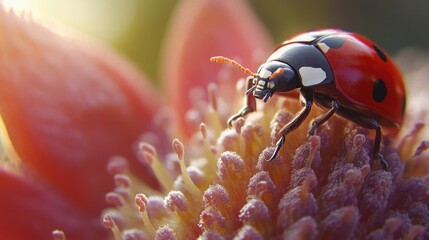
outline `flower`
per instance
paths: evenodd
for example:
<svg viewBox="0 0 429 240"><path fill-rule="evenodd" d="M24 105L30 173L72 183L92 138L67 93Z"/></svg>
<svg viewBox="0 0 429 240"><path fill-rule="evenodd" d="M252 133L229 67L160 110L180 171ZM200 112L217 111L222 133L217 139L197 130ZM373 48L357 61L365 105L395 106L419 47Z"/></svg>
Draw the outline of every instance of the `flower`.
<svg viewBox="0 0 429 240"><path fill-rule="evenodd" d="M106 50L98 52L66 39L62 39L36 24L35 33L44 33L54 39L55 46L48 52L65 62L72 57L80 58L76 66L70 63L72 73L62 70L63 76L69 76L79 84L79 90L72 95L56 84L54 100L78 96L92 103L105 93L131 100L117 105L109 101L90 110L103 112L93 133L80 125L61 126L56 135L36 135L36 139L24 131L22 139L14 138L11 128L16 119L8 121L5 113L1 112L13 146L22 162L6 160L7 169L0 172L2 197L0 206L14 222L0 222L0 236L17 239L27 234L35 238L46 239L46 233L56 228L52 233L54 239L106 239L96 218L97 212L104 206L100 192L105 191L105 201L111 206L104 210L102 223L113 232L113 239L256 239L279 238L293 239L358 238L382 239L389 238L428 238L429 217L428 204L428 162L426 133L422 123L427 115L426 107L415 104L418 94L410 96L411 107L401 136L384 138L382 152L390 167L386 172L368 157L372 141L371 131L336 116L320 127L314 137L306 138L306 131L311 119L321 114L323 110L315 108L301 127L286 137L286 145L272 162L266 161L273 153L279 130L301 107L295 99L274 98L260 106L259 111L237 121L233 129L226 129L226 120L242 103L244 80L238 80L241 73L228 66L219 66L208 62L209 56L218 55L233 57L254 70L262 60L270 44L266 33L243 1L206 0L197 2L183 1L174 17L164 56L164 88L161 95L168 99L162 107L150 86L141 86L132 80L135 75L129 76L133 71L114 55L101 58ZM78 153L85 153L89 147L92 158L85 158L86 165L62 177L60 183L51 167L55 164L55 170L71 168L68 159L82 160L81 156L73 157ZM45 142L64 143L70 128L80 130L82 138L74 145L56 144L67 147L61 154L50 156L55 149ZM74 119L75 113L87 113L88 102L75 101L75 112L59 114L53 120ZM31 152L24 158L25 148L19 148L20 141L37 144L32 148L44 157L38 163L30 164L38 155ZM87 71L95 71L95 82L102 81L95 89L81 83ZM405 60L410 68L423 74L411 78L421 80L427 66ZM5 19L13 19L24 33L32 33L21 20L9 13ZM24 123L18 122L17 129L27 125L29 130L38 129L32 120ZM108 87L111 82L128 86L114 92ZM169 150L165 146L168 138L162 130L175 137ZM116 114L131 106L134 106L119 121ZM55 52L71 45L75 51ZM37 108L46 106L34 98ZM134 144L141 133L145 133L138 144ZM105 164L115 186L105 172ZM406 53L402 58L407 59L414 53ZM29 212L33 218L27 218L22 215ZM26 87L20 86L15 93L19 93ZM117 106L106 112L104 107ZM13 151L8 154L8 159L13 158ZM44 49L41 44L33 49ZM24 227L28 232L17 232ZM30 96L34 91L23 92ZM113 140L104 136L116 136ZM24 209L23 213L15 209ZM104 189L111 186L111 191Z"/></svg>

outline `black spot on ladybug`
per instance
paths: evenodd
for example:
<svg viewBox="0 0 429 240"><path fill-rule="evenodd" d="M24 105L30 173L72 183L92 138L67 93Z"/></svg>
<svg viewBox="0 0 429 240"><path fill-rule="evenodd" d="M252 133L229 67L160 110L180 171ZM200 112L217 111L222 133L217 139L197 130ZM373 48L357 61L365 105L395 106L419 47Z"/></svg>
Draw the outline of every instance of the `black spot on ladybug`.
<svg viewBox="0 0 429 240"><path fill-rule="evenodd" d="M406 102L406 97L404 94L402 101L402 105L401 114L404 115L405 114Z"/></svg>
<svg viewBox="0 0 429 240"><path fill-rule="evenodd" d="M326 45L330 48L337 49L342 47L344 45L345 41L343 38L339 37L327 37L327 38L322 40L321 43L327 44Z"/></svg>
<svg viewBox="0 0 429 240"><path fill-rule="evenodd" d="M383 80L379 79L374 82L373 89L373 99L377 102L382 102L385 98L387 95L387 88Z"/></svg>
<svg viewBox="0 0 429 240"><path fill-rule="evenodd" d="M387 62L387 57L382 50L375 45L372 46L375 51L382 61Z"/></svg>

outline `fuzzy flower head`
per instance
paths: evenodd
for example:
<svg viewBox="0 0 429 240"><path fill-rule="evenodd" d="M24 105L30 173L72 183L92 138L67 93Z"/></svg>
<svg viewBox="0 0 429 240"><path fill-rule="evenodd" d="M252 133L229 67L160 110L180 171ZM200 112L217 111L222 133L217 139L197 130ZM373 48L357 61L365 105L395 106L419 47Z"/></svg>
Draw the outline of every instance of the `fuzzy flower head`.
<svg viewBox="0 0 429 240"><path fill-rule="evenodd" d="M294 115L283 108L283 99L278 99L276 104L266 105L263 111L253 114L238 127L217 132L203 123L199 140L188 145L197 146L200 151L184 153L188 148L178 140L172 141L176 159L172 159L179 167L167 169L169 165L154 161L153 166L160 182L174 176L168 184L163 184L163 191L155 192L151 189L128 187L142 183L119 185L114 192L142 191L149 194L137 193L136 200L139 210L135 208L131 193L120 198L129 199L106 211L105 219L113 216L119 227L115 234L126 239L134 231L139 231L143 239L266 239L272 238L295 239L345 239L366 238L375 239L398 238L419 239L428 237L429 216L428 205L429 199L428 190L427 159L420 149L427 145L423 142L415 154L403 160L395 148L385 143L382 152L390 166L388 171L372 166L370 154L372 140L369 131L340 118L335 117L320 128L315 136L305 139L306 129L298 130L285 138L291 142L272 162L267 162L274 150L271 146L276 140L275 124L284 124ZM409 169L416 161L427 168L423 176ZM288 109L299 106L298 102L288 104ZM129 216L140 212L141 218Z"/></svg>
<svg viewBox="0 0 429 240"><path fill-rule="evenodd" d="M217 83L207 86L208 101L202 98L188 111L190 124L200 125L199 130L183 141L176 139L172 141L171 153L161 157L153 145L141 142L139 155L143 161L149 162L163 188L154 189L137 180L126 166L114 174L114 178L127 179L126 184L118 182L115 189L105 196L114 196L113 207L105 210L104 217L107 227L111 229L116 239L331 239L424 239L429 237L429 167L428 156L425 151L429 144L422 140L422 122L407 115L405 127L397 137L385 137L380 151L390 167L384 171L381 166L372 160L371 149L374 140L372 131L354 124L346 119L335 116L318 128L315 135L307 138L307 131L312 119L325 111L315 107L301 126L286 137L284 146L271 162L267 162L273 154L280 130L301 109L298 99L272 98L257 111L243 118L238 118L232 129L225 128L225 119L241 106L245 88L244 79L238 80L235 94L230 94L230 85L224 83L224 75L231 76L234 70L226 65L219 71ZM197 124L196 119L201 119L204 123Z"/></svg>

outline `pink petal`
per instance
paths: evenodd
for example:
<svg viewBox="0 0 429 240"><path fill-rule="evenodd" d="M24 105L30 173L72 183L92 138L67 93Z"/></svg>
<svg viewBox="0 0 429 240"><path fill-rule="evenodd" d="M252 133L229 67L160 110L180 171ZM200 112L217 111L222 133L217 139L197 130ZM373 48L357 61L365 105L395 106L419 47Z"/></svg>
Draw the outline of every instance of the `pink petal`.
<svg viewBox="0 0 429 240"><path fill-rule="evenodd" d="M220 55L235 59L255 72L263 59L257 57L265 57L272 45L266 32L245 1L239 0L212 0L190 1L184 0L180 5L172 19L163 57L163 63L161 69L163 85L165 92L165 97L177 116L184 132L188 135L196 130L196 126L192 126L186 123L184 115L193 105L192 101L189 96L191 90L196 87L201 87L205 90L209 83L218 80L220 69L225 66L209 62L210 57ZM234 75L227 77L234 82L241 77L246 77L242 72L236 71ZM231 84L233 89L235 84Z"/></svg>
<svg viewBox="0 0 429 240"><path fill-rule="evenodd" d="M15 240L28 239L52 239L51 231L59 228L64 231L68 239L106 239L107 235L105 230L100 226L98 218L91 218L83 211L77 208L65 199L60 197L47 187L40 184L32 180L25 179L21 177L0 169L0 210L1 214L0 221L0 237L3 239L11 239Z"/></svg>
<svg viewBox="0 0 429 240"><path fill-rule="evenodd" d="M103 208L104 194L113 188L112 178L106 171L107 160L113 155L120 155L130 159L134 158L133 144L143 132L154 129L150 121L159 106L154 90L146 83L145 79L116 54L87 41L79 41L60 36L30 20L24 20L11 13L7 13L0 7L0 103L0 114L3 119L14 147L23 162L24 169L27 173L38 177L54 186L55 190L62 194L92 216L97 216ZM157 185L149 170L136 163L131 168L146 178L152 185ZM2 212L2 218L6 217Z"/></svg>

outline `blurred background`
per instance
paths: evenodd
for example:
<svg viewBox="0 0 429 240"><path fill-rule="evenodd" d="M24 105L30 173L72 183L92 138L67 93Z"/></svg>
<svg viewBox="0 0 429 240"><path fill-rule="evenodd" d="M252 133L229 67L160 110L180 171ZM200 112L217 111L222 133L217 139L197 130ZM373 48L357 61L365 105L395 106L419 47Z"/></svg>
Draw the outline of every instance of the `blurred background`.
<svg viewBox="0 0 429 240"><path fill-rule="evenodd" d="M322 28L339 28L361 33L374 41L392 55L407 47L413 47L427 51L429 44L429 0L414 0L410 1L396 0L363 0L355 1L333 0L321 0L317 1L307 0L248 0L255 13L270 32L274 44L278 43L291 36L300 32ZM12 8L18 13L31 11L32 18L60 26L65 26L71 30L80 32L98 39L116 48L132 61L155 82L158 78L158 68L164 36L168 28L168 23L179 1L175 0L2 0L6 8Z"/></svg>

